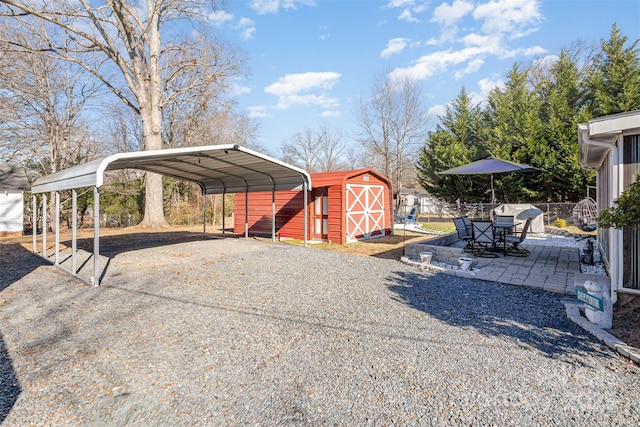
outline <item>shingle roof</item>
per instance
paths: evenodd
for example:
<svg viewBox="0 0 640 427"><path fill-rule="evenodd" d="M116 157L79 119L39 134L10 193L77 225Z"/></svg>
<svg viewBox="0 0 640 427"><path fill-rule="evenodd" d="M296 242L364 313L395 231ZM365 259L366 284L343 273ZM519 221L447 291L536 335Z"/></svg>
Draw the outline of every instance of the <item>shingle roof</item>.
<svg viewBox="0 0 640 427"><path fill-rule="evenodd" d="M7 163L0 163L0 191L29 191L31 187L26 175L26 172L24 167L20 165Z"/></svg>

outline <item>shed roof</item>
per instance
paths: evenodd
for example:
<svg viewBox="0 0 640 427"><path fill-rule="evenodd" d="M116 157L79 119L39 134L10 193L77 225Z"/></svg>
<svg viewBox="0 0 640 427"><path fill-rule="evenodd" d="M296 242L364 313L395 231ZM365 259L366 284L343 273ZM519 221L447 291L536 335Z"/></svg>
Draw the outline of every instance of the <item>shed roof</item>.
<svg viewBox="0 0 640 427"><path fill-rule="evenodd" d="M317 173L310 174L316 187L323 187L333 185L341 184L354 177L366 174L370 174L375 176L386 183L391 187L391 181L385 176L370 168L363 168L365 169L347 170L331 172Z"/></svg>
<svg viewBox="0 0 640 427"><path fill-rule="evenodd" d="M26 175L26 172L24 167L20 165L7 163L0 163L0 191L30 191L30 184Z"/></svg>
<svg viewBox="0 0 640 427"><path fill-rule="evenodd" d="M308 173L301 169L238 145L228 144L137 152L119 153L108 157L72 167L37 179L32 186L32 193L57 191L90 186L101 187L104 182L104 172L122 169L139 169L198 183L206 194L216 194L261 191L302 189L303 183L307 182L307 188L311 189L311 179Z"/></svg>

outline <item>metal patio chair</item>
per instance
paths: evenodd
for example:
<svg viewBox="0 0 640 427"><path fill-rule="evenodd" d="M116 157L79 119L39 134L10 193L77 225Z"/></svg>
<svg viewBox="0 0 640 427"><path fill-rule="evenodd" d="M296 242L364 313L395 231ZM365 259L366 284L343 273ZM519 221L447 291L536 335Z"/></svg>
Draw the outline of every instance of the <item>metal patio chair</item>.
<svg viewBox="0 0 640 427"><path fill-rule="evenodd" d="M471 221L466 217L458 217L453 219L456 228L457 234L459 239L466 243L462 251L468 252L472 252L473 246L473 233L471 225ZM468 222L469 226L466 226Z"/></svg>
<svg viewBox="0 0 640 427"><path fill-rule="evenodd" d="M527 233L531 223L532 219L530 218L526 220L523 229L520 235L515 234L511 235L507 235L505 238L505 243L512 245L505 250L505 255L510 255L524 257L529 255L530 251L524 248L519 245L526 239Z"/></svg>
<svg viewBox="0 0 640 427"><path fill-rule="evenodd" d="M493 227L493 223L490 221L472 221L473 233L473 248L472 252L475 256L482 257L498 257L494 250L496 245Z"/></svg>

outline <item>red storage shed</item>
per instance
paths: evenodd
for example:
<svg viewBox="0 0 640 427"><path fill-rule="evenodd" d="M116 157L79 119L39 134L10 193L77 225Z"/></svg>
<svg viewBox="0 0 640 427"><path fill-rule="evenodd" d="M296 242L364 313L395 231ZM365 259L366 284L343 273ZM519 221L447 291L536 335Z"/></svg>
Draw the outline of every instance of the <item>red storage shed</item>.
<svg viewBox="0 0 640 427"><path fill-rule="evenodd" d="M342 244L391 234L393 227L393 194L391 180L371 169L360 169L343 171L310 174L313 188L308 194L307 201L308 227L307 234L313 240L319 240ZM272 235L272 204L275 205L276 233L280 238L304 239L304 195L302 191L278 191L274 192L252 192L247 195L237 194L235 200L234 233L244 233L247 225L249 235Z"/></svg>

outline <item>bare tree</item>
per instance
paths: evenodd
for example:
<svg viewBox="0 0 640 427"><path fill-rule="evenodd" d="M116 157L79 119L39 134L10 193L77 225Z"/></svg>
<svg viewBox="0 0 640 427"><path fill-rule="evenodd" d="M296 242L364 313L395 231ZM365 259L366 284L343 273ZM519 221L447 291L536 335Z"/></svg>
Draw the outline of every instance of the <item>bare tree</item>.
<svg viewBox="0 0 640 427"><path fill-rule="evenodd" d="M117 97L140 117L146 150L162 149L162 109L179 100L197 88L208 87L213 82L223 87L231 77L240 73L242 64L237 55L221 43L210 39L205 31L200 31L197 38L186 43L184 39L173 38L167 25L173 22L195 22L217 8L217 0L148 0L144 3L131 3L124 0L113 0L97 4L84 0L35 3L29 0L0 0L0 15L11 19L13 24L23 27L39 37L38 42L25 44L9 39L2 40L3 47L26 53L37 53L62 59L74 63L99 80ZM147 177L147 190L145 194L145 215L141 225L151 227L166 226L163 213L162 176L150 173ZM184 79L184 75L196 75L194 79Z"/></svg>
<svg viewBox="0 0 640 427"><path fill-rule="evenodd" d="M346 153L346 146L343 141L343 136L341 132L331 129L326 124L322 124L318 132L318 160L317 169L321 172L328 172L343 169L346 167L344 157Z"/></svg>
<svg viewBox="0 0 640 427"><path fill-rule="evenodd" d="M410 78L394 79L386 75L377 79L374 85L372 96L367 99L361 99L357 120L362 132L358 138L365 150L368 158L368 165L380 170L391 179L397 193L405 182L409 164L405 160L413 151L417 151L419 144L423 143L428 131L429 118L426 110L422 104L422 90L420 85L414 80Z"/></svg>
<svg viewBox="0 0 640 427"><path fill-rule="evenodd" d="M343 169L347 166L344 157L347 152L347 148L343 141L343 136L341 132L329 128L326 124L322 124L318 130L307 129L292 136L288 142L284 142L281 147L282 160L296 165L310 172L328 172Z"/></svg>
<svg viewBox="0 0 640 427"><path fill-rule="evenodd" d="M316 152L316 138L313 131L307 127L303 132L299 132L293 135L288 142L283 142L281 145L281 157L283 161L293 164L309 172L316 172L317 157Z"/></svg>
<svg viewBox="0 0 640 427"><path fill-rule="evenodd" d="M0 92L5 100L1 109L3 116L0 152L4 158L17 161L30 160L42 175L55 172L76 163L82 158L86 158L94 148L89 146L89 139L86 124L83 120L82 112L99 91L97 87L76 71L76 66L40 56L18 54L4 51L0 63ZM25 43L28 34L11 31L11 37ZM5 25L0 28L0 34L5 34L9 31Z"/></svg>

